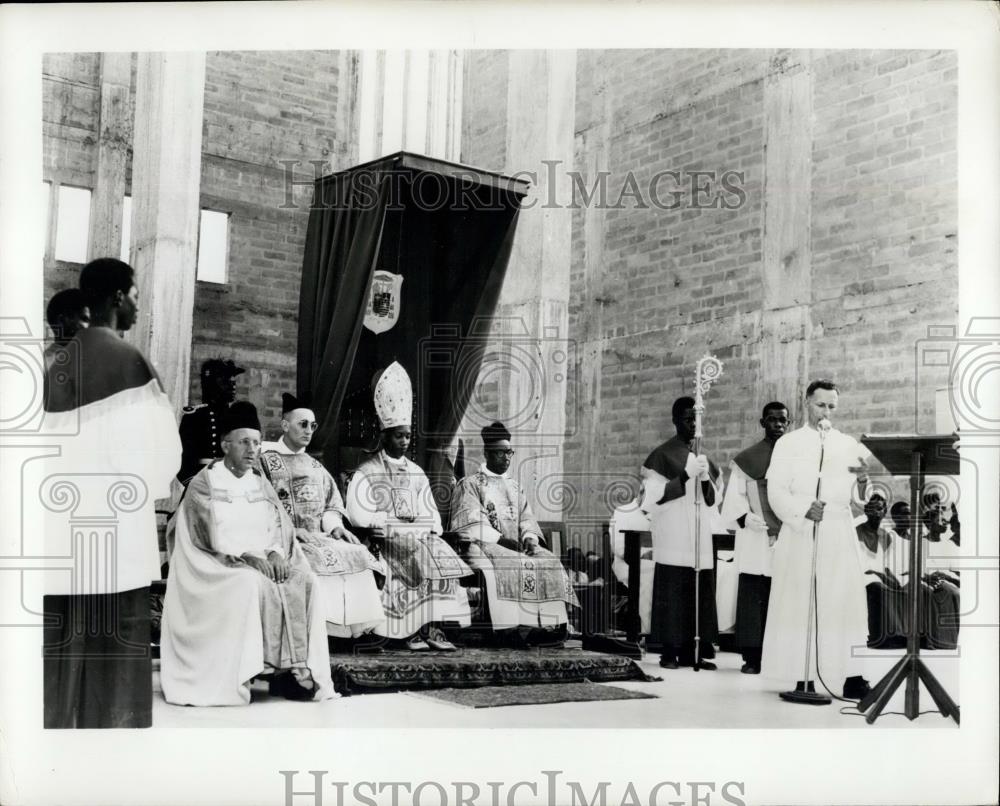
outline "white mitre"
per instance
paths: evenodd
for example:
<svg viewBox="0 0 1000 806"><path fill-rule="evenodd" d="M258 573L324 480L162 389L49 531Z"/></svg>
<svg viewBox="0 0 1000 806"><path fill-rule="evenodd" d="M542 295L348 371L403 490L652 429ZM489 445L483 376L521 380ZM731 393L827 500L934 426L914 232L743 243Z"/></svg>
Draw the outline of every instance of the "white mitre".
<svg viewBox="0 0 1000 806"><path fill-rule="evenodd" d="M411 381L405 369L397 362L393 362L379 377L374 390L374 406L383 430L400 426L410 426L412 419L413 398Z"/></svg>

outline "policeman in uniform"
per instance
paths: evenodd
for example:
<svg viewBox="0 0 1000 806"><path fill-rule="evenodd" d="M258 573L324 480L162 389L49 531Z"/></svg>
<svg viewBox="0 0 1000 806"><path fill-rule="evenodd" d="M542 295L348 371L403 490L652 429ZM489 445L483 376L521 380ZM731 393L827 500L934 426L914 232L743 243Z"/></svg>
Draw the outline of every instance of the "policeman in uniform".
<svg viewBox="0 0 1000 806"><path fill-rule="evenodd" d="M179 429L183 451L181 467L177 474L178 480L186 486L192 477L205 465L222 456L220 441L222 435L220 425L236 395L235 377L245 371L231 360L209 359L201 366L202 404L197 406L185 406Z"/></svg>

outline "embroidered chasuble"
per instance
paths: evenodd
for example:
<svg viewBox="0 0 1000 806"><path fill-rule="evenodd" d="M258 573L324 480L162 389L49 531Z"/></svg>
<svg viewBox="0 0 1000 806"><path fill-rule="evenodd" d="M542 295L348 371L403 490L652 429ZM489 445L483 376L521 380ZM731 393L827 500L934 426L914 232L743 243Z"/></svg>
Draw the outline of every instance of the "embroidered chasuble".
<svg viewBox="0 0 1000 806"><path fill-rule="evenodd" d="M541 530L532 512L523 490L517 482L504 475L494 474L483 464L478 472L462 480L453 492L452 511L452 529L469 540L468 559L475 568L487 561L495 575L496 596L500 599L525 603L558 602L579 605L561 561L545 548ZM529 534L539 537L540 545L531 556L522 553L523 538Z"/></svg>
<svg viewBox="0 0 1000 806"><path fill-rule="evenodd" d="M386 583L382 590L382 602L387 624L377 631L392 638L406 638L426 624L447 621L466 626L471 622L467 596L457 581L473 572L440 536L442 529L440 518L427 477L417 465L404 457L396 461L381 451L358 466L352 478L347 493L347 513L352 524L364 528L383 528L386 534L384 550L388 573Z"/></svg>
<svg viewBox="0 0 1000 806"><path fill-rule="evenodd" d="M303 451L292 453L279 442L262 444L261 466L295 528L295 536L317 575L353 574L373 570L381 572L382 567L366 547L331 538L328 533L335 527L343 525L342 516L347 515L340 493L333 478L322 464Z"/></svg>

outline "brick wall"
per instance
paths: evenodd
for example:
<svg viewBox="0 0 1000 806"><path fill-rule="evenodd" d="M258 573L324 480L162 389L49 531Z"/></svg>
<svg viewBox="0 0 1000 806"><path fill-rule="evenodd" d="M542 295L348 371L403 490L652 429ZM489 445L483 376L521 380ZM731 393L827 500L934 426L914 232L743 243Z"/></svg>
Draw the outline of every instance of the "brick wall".
<svg viewBox="0 0 1000 806"><path fill-rule="evenodd" d="M633 474L650 449L673 433L668 409L675 396L691 393L694 362L707 350L725 361L725 376L711 391L705 418L705 449L722 463L759 435L755 412L764 402L747 397L759 367L759 313L762 302L763 175L765 130L763 95L767 74L783 64L771 51L580 52L577 82L577 168L585 171L587 149L595 137L606 136L611 188L631 170L643 188L657 170L739 170L745 173L746 203L738 209L640 209L628 198L625 209L606 210L598 276L586 282L587 217L582 209L575 214L569 327L580 356L596 346L602 372L600 397L567 414L568 422L587 422L588 405L595 433L590 443L580 431L566 441L566 473L598 467L603 474ZM944 376L915 371L914 345L929 325L954 324L957 318L956 201L956 59L949 52L868 52L812 53L813 93L812 199L810 232L812 329L808 348L810 376L832 376L845 388L838 425L849 433L905 431L933 426L933 406L915 407L917 383L922 401L932 402L934 385L944 385Z"/></svg>
<svg viewBox="0 0 1000 806"><path fill-rule="evenodd" d="M601 390L595 399L573 394L566 422L581 425L565 444L565 469L569 475L599 468L605 476L633 474L649 450L672 433L668 408L675 397L691 391L693 363L708 350L726 362L724 378L710 393L705 421L706 449L722 463L758 435L755 410L765 401L750 398L761 359L766 82L792 58L808 62L812 75L811 116L810 286L809 375L831 375L845 387L840 424L848 433L904 431L933 425L933 389L947 380L915 365L914 346L930 325L953 325L957 317L956 58L951 52L813 52L807 56L758 50L580 51L576 81L577 169L585 173L597 145L607 154L609 204L617 200L629 171L646 202L650 180L663 170L682 171L682 184L661 183L661 201L677 188L683 202L674 210L643 206L626 196L618 209L574 213L569 326L578 359L598 361ZM299 280L307 212L284 209L285 185L279 160L300 159L302 175L312 174L306 159L338 159L350 149L337 119L340 57L334 52L212 53L207 58L201 204L231 213L229 283L218 288L201 282L196 289L191 398L198 400L197 368L207 356L230 356L248 368L238 390L261 407L266 430L273 428L281 391L294 384ZM50 55L44 62L45 178L92 187L100 62L94 54ZM513 170L507 154L507 52L476 51L466 53L462 161L492 170ZM687 181L694 170L741 171L745 202L736 209L693 209ZM75 277L75 266L46 265L46 294ZM496 388L477 389L477 407L487 411L497 398ZM593 226L601 226L600 255L593 255Z"/></svg>
<svg viewBox="0 0 1000 806"><path fill-rule="evenodd" d="M953 53L945 51L879 51L824 55L816 60L812 225L813 283L813 320L820 333L813 339L811 360L815 373L834 375L849 391L845 423L854 431L898 432L934 426L933 407L914 408L918 380L921 385L921 399L933 403L933 387L947 385L946 373L923 368L916 377L915 343L926 336L928 325L955 325L957 318L957 63Z"/></svg>
<svg viewBox="0 0 1000 806"><path fill-rule="evenodd" d="M280 413L280 392L295 389L299 288L311 190L297 189L293 197L301 209L285 209L286 187L281 160L299 160L298 179L312 178L311 160L328 160L334 168L337 148L338 53L333 51L220 52L207 55L202 157L202 206L230 213L229 282L222 287L199 282L195 298L191 401L200 401L198 370L204 359L217 356L232 358L248 370L238 378L238 395L257 404L265 432L274 433Z"/></svg>
<svg viewBox="0 0 1000 806"><path fill-rule="evenodd" d="M337 169L338 150L343 148L337 120L339 52L228 52L207 54L202 153L201 207L230 213L228 282L221 285L198 282L195 295L190 401L200 402L199 367L207 357L231 357L248 369L238 380L238 395L257 404L266 430L272 433L280 412L280 393L295 386L299 282L311 190L298 188L293 197L300 209L287 209L283 160L300 160L297 179L313 178L312 160L327 160ZM45 180L93 189L100 99L100 59L98 54L49 54L43 64ZM45 300L57 289L76 284L80 265L49 262L45 266Z"/></svg>

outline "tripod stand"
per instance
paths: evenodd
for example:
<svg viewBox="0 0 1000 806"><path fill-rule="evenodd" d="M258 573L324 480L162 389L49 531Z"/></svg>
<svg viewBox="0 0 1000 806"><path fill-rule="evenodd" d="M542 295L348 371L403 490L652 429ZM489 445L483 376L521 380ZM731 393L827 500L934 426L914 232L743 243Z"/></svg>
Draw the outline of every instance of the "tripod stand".
<svg viewBox="0 0 1000 806"><path fill-rule="evenodd" d="M958 475L960 458L954 448L955 436L865 436L861 440L893 475L909 474L913 535L911 540L909 562L909 596L907 607L909 617L906 654L858 705L858 711L866 712L866 723L873 724L899 686L906 680L904 713L910 721L919 716L919 681L923 681L940 713L960 722L959 708L920 658L920 628L922 609L920 585L922 562L922 524L919 515L925 474Z"/></svg>

